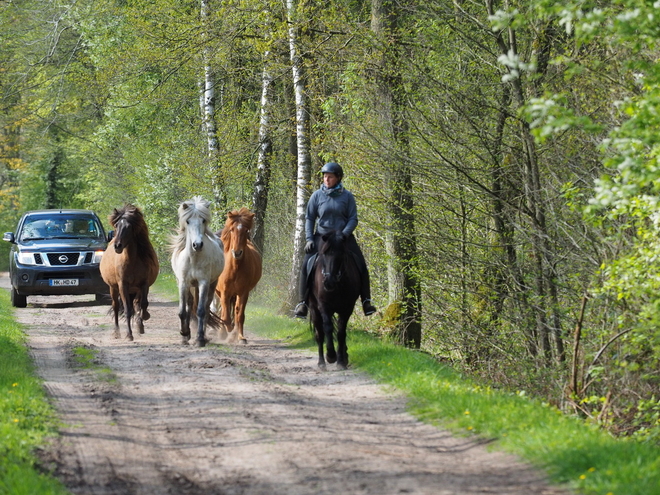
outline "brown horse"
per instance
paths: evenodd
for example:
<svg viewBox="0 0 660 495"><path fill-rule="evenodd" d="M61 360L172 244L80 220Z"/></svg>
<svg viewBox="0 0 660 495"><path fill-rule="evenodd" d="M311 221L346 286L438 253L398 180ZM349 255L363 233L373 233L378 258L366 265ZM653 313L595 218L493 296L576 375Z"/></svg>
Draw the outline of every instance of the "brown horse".
<svg viewBox="0 0 660 495"><path fill-rule="evenodd" d="M159 264L156 253L149 239L148 229L142 213L136 206L129 204L120 209L115 208L109 218L109 222L115 230L114 236L103 256L100 265L101 276L109 286L114 316L114 337L119 339L119 313L124 311L128 327L127 340L133 341L131 318L136 317L139 333L144 334L144 321L149 320L148 303L148 289L156 280L159 270Z"/></svg>
<svg viewBox="0 0 660 495"><path fill-rule="evenodd" d="M225 268L219 279L216 291L221 307L221 316L226 331L221 333L221 337L228 337L228 341L247 343L243 331L245 316L245 309L250 291L256 286L262 275L262 259L260 254L249 238L255 214L245 207L228 213L224 228L219 234L224 247Z"/></svg>

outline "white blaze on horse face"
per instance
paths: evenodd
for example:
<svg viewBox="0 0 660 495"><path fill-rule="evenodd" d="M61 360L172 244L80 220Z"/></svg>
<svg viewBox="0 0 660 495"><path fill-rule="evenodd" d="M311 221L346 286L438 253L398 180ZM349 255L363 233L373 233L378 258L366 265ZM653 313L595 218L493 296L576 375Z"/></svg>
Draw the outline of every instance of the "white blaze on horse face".
<svg viewBox="0 0 660 495"><path fill-rule="evenodd" d="M128 230L130 225L126 220L122 218L117 222L116 227L116 231L114 241L114 249L117 254L121 254L125 246L126 236Z"/></svg>
<svg viewBox="0 0 660 495"><path fill-rule="evenodd" d="M242 241L244 236L243 232L243 224L238 223L236 227L236 232L233 238L234 244L238 244L238 246L232 246L232 254L235 259L240 259L243 254L243 249L239 247L244 243ZM234 248L238 247L238 249Z"/></svg>
<svg viewBox="0 0 660 495"><path fill-rule="evenodd" d="M201 251L203 247L204 242L204 238L206 230L206 225L201 217L191 217L187 222L186 228L187 232L187 238L193 251Z"/></svg>

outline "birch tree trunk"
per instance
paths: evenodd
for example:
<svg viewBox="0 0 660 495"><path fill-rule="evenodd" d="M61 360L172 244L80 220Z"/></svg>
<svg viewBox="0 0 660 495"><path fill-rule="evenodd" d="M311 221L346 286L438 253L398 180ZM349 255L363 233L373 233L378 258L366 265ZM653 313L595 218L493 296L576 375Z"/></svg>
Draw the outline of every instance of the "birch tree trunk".
<svg viewBox="0 0 660 495"><path fill-rule="evenodd" d="M211 64L211 53L208 32L210 24L209 4L210 0L201 0L201 9L200 14L202 25L202 39L203 47L202 51L204 74L200 98L200 102L203 121L203 127L207 140L207 157L211 176L213 196L216 211L223 211L226 207L226 201L223 184L222 169L219 158L219 148L217 136L216 111L216 86L215 73Z"/></svg>
<svg viewBox="0 0 660 495"><path fill-rule="evenodd" d="M253 234L253 241L258 250L263 253L265 233L264 228L264 222L268 201L268 190L271 172L271 164L272 146L270 112L272 104L272 94L273 78L269 70L271 53L267 50L264 55L264 67L262 75L262 87L259 134L259 150L257 164L257 173L254 185L252 207L255 214Z"/></svg>
<svg viewBox="0 0 660 495"><path fill-rule="evenodd" d="M391 151L384 152L388 172L385 185L388 197L389 230L386 234L386 248L388 256L388 281L389 303L400 305L399 317L393 330L393 337L404 345L419 348L421 344L421 287L418 277L417 244L415 230L414 205L412 186L410 147L408 135L409 128L405 113L405 93L401 71L402 54L400 41L398 4L392 0L372 0L372 29L383 46L377 80L383 125L390 130L392 141Z"/></svg>
<svg viewBox="0 0 660 495"><path fill-rule="evenodd" d="M294 244L291 275L289 285L289 304L292 308L298 299L299 272L304 253L305 235L304 227L306 205L310 195L309 190L311 171L311 161L309 127L309 112L306 97L305 77L303 61L298 48L299 41L298 34L296 4L295 0L286 0L288 24L289 23L288 33L296 112L297 168L296 191L296 216L294 236Z"/></svg>

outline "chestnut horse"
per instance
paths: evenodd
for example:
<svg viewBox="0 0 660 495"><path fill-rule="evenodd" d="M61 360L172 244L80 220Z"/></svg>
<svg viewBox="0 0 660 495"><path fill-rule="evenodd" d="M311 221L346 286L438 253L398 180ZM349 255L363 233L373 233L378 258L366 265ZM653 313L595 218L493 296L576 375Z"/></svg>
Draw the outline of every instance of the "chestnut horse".
<svg viewBox="0 0 660 495"><path fill-rule="evenodd" d="M319 356L318 365L320 369L325 370L326 366L323 353L324 341L327 349L326 358L328 363L336 362L339 369L346 369L348 365L348 352L346 342L346 329L360 291L360 271L354 256L346 246L346 240L340 231L322 235L316 259L312 271L312 284L309 301L310 318L314 328L315 339L317 343ZM335 352L334 339L336 333L337 349ZM335 314L337 315L335 328Z"/></svg>
<svg viewBox="0 0 660 495"><path fill-rule="evenodd" d="M224 247L225 268L219 279L216 293L219 299L221 308L221 316L227 335L222 334L221 337L228 337L229 341L234 342L247 343L244 334L245 309L250 291L256 286L262 275L262 257L250 239L250 231L252 227L255 214L245 207L228 213L225 225L222 231L218 233Z"/></svg>
<svg viewBox="0 0 660 495"><path fill-rule="evenodd" d="M217 318L213 318L210 309L218 279L223 270L224 260L222 248L217 237L209 228L211 217L210 203L197 195L192 200L183 201L178 208L179 224L177 235L173 238L171 248L172 252L171 263L173 271L177 279L179 294L179 306L180 330L183 344L188 344L191 336L190 321L192 314L197 315L197 335L196 344L202 348L207 343L205 328L207 324L212 327L220 326Z"/></svg>
<svg viewBox="0 0 660 495"><path fill-rule="evenodd" d="M119 339L119 313L124 312L128 328L126 339L133 342L131 319L135 317L140 335L144 333L144 321L149 320L148 303L149 288L155 281L159 272L159 264L156 253L150 241L148 229L141 210L134 205L128 204L119 210L115 208L109 217L109 221L115 232L101 260L100 269L102 277L109 287L114 315L114 337Z"/></svg>

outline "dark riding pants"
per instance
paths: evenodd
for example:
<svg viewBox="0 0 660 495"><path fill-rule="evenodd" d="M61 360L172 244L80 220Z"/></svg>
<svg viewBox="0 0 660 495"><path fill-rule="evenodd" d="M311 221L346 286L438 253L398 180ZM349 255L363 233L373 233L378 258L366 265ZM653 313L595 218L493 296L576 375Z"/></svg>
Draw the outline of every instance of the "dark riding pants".
<svg viewBox="0 0 660 495"><path fill-rule="evenodd" d="M351 234L347 241L346 248L354 254L361 274L361 280L360 297L362 302L371 298L369 273L364 256L353 234ZM314 235L315 250L305 255L300 271L299 289L300 301L307 301L308 293L309 274L307 269L309 259L316 254L322 236L318 233Z"/></svg>

